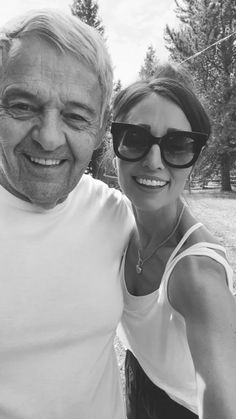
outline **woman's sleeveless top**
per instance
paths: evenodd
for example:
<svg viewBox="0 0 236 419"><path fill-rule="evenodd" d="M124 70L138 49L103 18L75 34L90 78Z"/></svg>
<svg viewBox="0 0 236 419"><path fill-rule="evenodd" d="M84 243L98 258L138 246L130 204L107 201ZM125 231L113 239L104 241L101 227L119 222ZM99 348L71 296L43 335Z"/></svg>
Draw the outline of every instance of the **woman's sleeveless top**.
<svg viewBox="0 0 236 419"><path fill-rule="evenodd" d="M207 256L221 264L225 270L229 288L233 293L233 272L225 257L216 252L219 250L225 254L225 250L221 245L204 242L199 242L180 252L183 245L190 235L197 229L203 225L201 223L197 223L190 228L185 234L171 255L166 265L159 289L147 295L141 296L130 295L123 279L123 287L125 308L122 320L122 327L118 329L118 333L126 345L134 354L145 372L154 383L165 391L173 399L193 412L197 414L197 392L194 366L187 339L185 321L181 314L176 311L170 304L167 293L168 281L175 266L183 257L191 255L198 256ZM123 262L123 278L124 276L124 260ZM188 276L186 271L186 281L188 281Z"/></svg>

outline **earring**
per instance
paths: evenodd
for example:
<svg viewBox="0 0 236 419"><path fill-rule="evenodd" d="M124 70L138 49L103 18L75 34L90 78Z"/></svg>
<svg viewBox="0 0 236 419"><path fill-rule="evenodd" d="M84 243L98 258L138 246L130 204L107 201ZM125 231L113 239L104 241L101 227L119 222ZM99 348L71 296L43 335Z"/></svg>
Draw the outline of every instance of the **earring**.
<svg viewBox="0 0 236 419"><path fill-rule="evenodd" d="M191 192L191 188L192 176L192 172L190 172L186 180L185 186L185 190L186 188L190 194Z"/></svg>
<svg viewBox="0 0 236 419"><path fill-rule="evenodd" d="M112 160L112 164L116 175L117 175L117 163L116 158L115 156Z"/></svg>

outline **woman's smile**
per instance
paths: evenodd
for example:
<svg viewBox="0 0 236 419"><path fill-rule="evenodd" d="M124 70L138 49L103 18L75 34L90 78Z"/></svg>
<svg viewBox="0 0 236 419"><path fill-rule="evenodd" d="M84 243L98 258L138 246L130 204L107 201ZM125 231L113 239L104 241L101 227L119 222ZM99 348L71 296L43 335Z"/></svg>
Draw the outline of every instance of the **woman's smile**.
<svg viewBox="0 0 236 419"><path fill-rule="evenodd" d="M132 177L137 184L143 186L147 188L155 189L160 188L164 188L168 183L169 185L169 181L161 179L157 177L148 176L144 175L139 175L141 176L134 176Z"/></svg>

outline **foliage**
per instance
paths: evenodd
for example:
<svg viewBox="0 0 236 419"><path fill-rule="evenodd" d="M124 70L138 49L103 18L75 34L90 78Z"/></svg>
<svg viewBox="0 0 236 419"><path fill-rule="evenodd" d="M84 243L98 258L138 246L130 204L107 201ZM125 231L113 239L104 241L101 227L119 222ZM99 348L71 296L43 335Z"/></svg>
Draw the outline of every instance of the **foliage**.
<svg viewBox="0 0 236 419"><path fill-rule="evenodd" d="M120 78L119 80L118 78L117 82L114 83L113 90L113 96L117 94L122 90L122 86Z"/></svg>
<svg viewBox="0 0 236 419"><path fill-rule="evenodd" d="M90 0L74 0L71 8L72 14L78 17L84 22L90 26L94 27L95 28L99 31L101 35L104 35L104 27L101 20L98 16L98 11L99 7L96 1Z"/></svg>
<svg viewBox="0 0 236 419"><path fill-rule="evenodd" d="M176 6L176 15L181 23L178 29L172 29L167 25L165 31L165 40L172 59L178 63L185 62L195 80L198 94L207 107L213 122L213 132L209 147L200 163L195 170L196 175L204 177L213 175L220 170L223 190L231 190L230 179L230 170L236 158L236 44L236 36L230 36L222 42L221 40L236 31L236 2L229 0L184 0L175 0ZM204 52L197 55L200 50Z"/></svg>
<svg viewBox="0 0 236 419"><path fill-rule="evenodd" d="M113 164L113 160L114 154L112 144L112 138L110 130L113 117L112 116L112 110L110 109L106 132L103 141L103 148L102 152L99 157L99 168L98 177L101 179L111 187L118 187L117 178L115 170ZM114 83L113 87L112 102L116 96L122 89L121 79L119 79Z"/></svg>
<svg viewBox="0 0 236 419"><path fill-rule="evenodd" d="M144 64L141 67L139 74L140 79L143 80L150 78L154 75L156 68L158 64L158 60L156 56L156 52L152 45L149 45L147 49L146 55L144 60Z"/></svg>
<svg viewBox="0 0 236 419"><path fill-rule="evenodd" d="M118 187L117 178L113 165L112 161L114 156L113 154L112 139L110 130L112 121L112 110L110 109L107 123L106 132L101 145L94 153L93 157L96 159L96 172L94 172L92 165L93 160L90 162L89 171L93 176L99 179L104 181L106 183L111 187ZM113 87L112 102L115 97L122 89L121 79L119 79L114 83Z"/></svg>

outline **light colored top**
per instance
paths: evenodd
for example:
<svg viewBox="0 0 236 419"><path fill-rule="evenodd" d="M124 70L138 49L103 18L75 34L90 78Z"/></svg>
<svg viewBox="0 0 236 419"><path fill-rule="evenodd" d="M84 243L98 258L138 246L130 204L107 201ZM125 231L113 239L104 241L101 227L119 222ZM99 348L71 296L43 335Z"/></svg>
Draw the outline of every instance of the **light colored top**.
<svg viewBox="0 0 236 419"><path fill-rule="evenodd" d="M45 210L17 198L0 187L0 319L0 419L125 419L125 415L118 367L113 345L115 330L121 316L123 305L123 300L119 274L121 256L128 243L133 217L119 192L108 188L105 184L85 175L64 203L57 205L53 210Z"/></svg>
<svg viewBox="0 0 236 419"><path fill-rule="evenodd" d="M119 328L118 333L125 344L135 355L143 369L152 381L155 384L164 390L173 400L186 407L194 413L198 414L197 399L197 390L194 366L187 339L185 321L182 315L175 310L170 303L167 291L169 278L176 264L184 257L190 255L200 255L207 256L215 260L223 266L225 270L230 290L233 292L233 272L225 257L215 251L220 250L225 253L225 249L221 246L213 243L201 242L193 245L180 253L181 248L189 236L197 229L203 225L201 223L197 223L188 230L171 255L167 263L160 285L159 289L147 295L141 296L135 296L129 293L123 279L123 287L125 308L122 320L123 329ZM123 278L124 276L124 261L123 263ZM186 282L188 279L186 272Z"/></svg>

